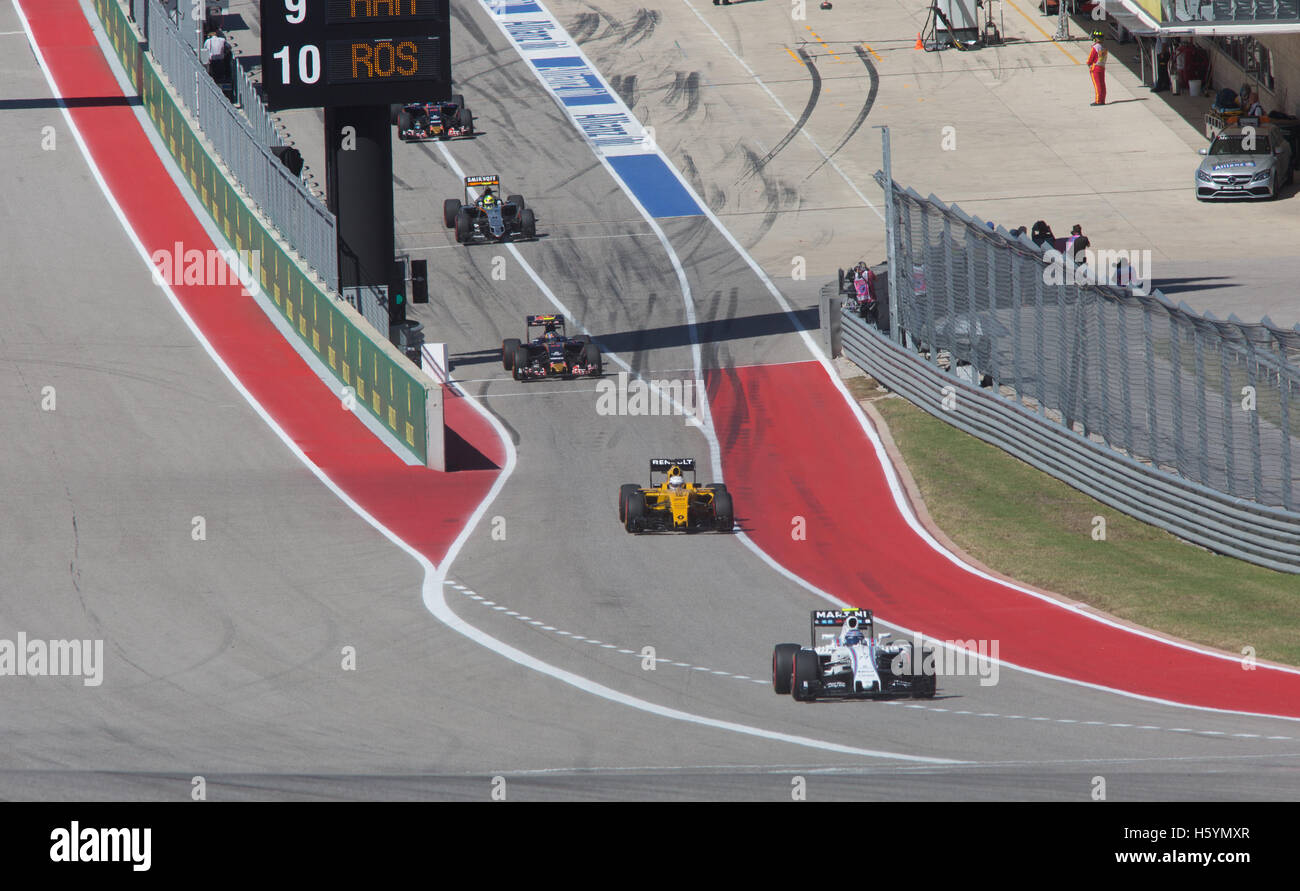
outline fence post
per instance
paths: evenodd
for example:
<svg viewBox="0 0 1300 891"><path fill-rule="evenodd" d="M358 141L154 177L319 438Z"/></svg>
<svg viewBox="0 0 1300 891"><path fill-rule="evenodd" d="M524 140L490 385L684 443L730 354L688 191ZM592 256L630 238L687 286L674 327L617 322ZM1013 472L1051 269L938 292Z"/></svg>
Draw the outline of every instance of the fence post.
<svg viewBox="0 0 1300 891"><path fill-rule="evenodd" d="M1231 494L1237 494L1235 459L1235 426L1233 421L1235 396L1232 383L1227 340L1220 331L1219 350L1219 357L1222 400L1222 412L1226 478L1226 491Z"/></svg>
<svg viewBox="0 0 1300 891"><path fill-rule="evenodd" d="M892 175L889 126L879 126L882 132L882 158L885 181L884 191L885 195L888 276L889 280L889 309L890 337L896 342L902 342L899 325L900 312L899 307L902 291L900 280L897 221Z"/></svg>

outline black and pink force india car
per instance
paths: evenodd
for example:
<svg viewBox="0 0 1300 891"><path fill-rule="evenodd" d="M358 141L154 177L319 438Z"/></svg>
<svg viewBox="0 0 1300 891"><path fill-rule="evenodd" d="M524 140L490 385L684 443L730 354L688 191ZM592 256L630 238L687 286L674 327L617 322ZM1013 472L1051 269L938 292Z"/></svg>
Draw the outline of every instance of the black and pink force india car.
<svg viewBox="0 0 1300 891"><path fill-rule="evenodd" d="M465 177L464 200L453 198L444 200L443 213L445 227L454 229L457 243L468 244L479 238L499 242L509 238L536 239L536 218L534 212L526 206L523 195L511 194L503 201L499 194L500 187L499 178L493 174Z"/></svg>
<svg viewBox="0 0 1300 891"><path fill-rule="evenodd" d="M593 343L588 335L566 336L565 320L562 315L546 314L526 316L526 332L524 340L508 338L502 342L502 362L505 369L511 371L515 380L532 380L553 377L566 378L600 376L603 372L603 361L599 347ZM538 328L541 332L535 338L533 334Z"/></svg>
<svg viewBox="0 0 1300 891"><path fill-rule="evenodd" d="M773 684L776 694L791 694L794 700L808 702L823 698L934 697L937 689L933 648L923 648L919 654L911 641L890 641L890 633L875 634L872 611L857 609L811 611L811 646L806 648L794 643L777 644L773 654Z"/></svg>
<svg viewBox="0 0 1300 891"><path fill-rule="evenodd" d="M405 141L441 140L473 136L475 132L473 114L465 104L463 96L458 94L449 101L407 103L396 107L394 121L399 139Z"/></svg>

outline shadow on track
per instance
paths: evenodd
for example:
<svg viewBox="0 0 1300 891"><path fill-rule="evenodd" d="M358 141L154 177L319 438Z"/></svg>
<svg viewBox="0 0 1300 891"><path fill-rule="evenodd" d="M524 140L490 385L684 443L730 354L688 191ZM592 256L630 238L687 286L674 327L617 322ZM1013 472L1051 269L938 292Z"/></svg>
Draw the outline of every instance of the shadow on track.
<svg viewBox="0 0 1300 891"><path fill-rule="evenodd" d="M789 317L783 312L777 312L727 319L700 322L696 327L700 344L795 333L802 330L810 330L818 327L819 310L815 306L794 311L798 323L792 325ZM691 345L690 325L674 325L672 326L606 334L593 333L593 338L604 349L615 352L658 349Z"/></svg>
<svg viewBox="0 0 1300 891"><path fill-rule="evenodd" d="M1205 277L1190 277L1163 279L1153 285L1167 296L1175 294L1235 287L1239 287L1240 283L1227 276L1209 276ZM1220 281L1227 282L1227 284L1213 284Z"/></svg>
<svg viewBox="0 0 1300 891"><path fill-rule="evenodd" d="M499 466L457 433L450 425L445 430L445 451L447 472L481 470L500 470Z"/></svg>
<svg viewBox="0 0 1300 891"><path fill-rule="evenodd" d="M49 98L0 100L0 110L55 109L63 107L73 108L90 107L133 107L142 105L142 99L138 96L125 97L121 96L102 96L98 97L68 97L63 99Z"/></svg>

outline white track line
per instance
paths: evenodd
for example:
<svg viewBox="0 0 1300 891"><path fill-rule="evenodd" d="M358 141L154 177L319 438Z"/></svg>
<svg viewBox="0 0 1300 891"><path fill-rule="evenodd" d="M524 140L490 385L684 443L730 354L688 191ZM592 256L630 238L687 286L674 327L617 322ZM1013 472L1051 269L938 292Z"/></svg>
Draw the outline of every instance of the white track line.
<svg viewBox="0 0 1300 891"><path fill-rule="evenodd" d="M466 623L450 609L443 595L445 572L507 480L516 466L516 453L510 438L498 420L471 397L465 397L491 424L507 450L506 466L445 555L441 569L372 516L311 460L241 382L203 334L169 285L164 282L161 288L185 325L230 383L296 458L353 512L391 542L411 556L425 571L421 594L426 608L449 628L525 668L545 674L589 694L651 714L699 726L723 730L760 739L855 756L940 765L957 765L960 761L861 748L724 721L670 708L622 693L528 655ZM91 173L111 209L147 269L155 271L151 256L113 195L86 144L33 35L19 0L11 0L38 64Z"/></svg>
<svg viewBox="0 0 1300 891"><path fill-rule="evenodd" d="M729 45L689 0L682 0L704 26L782 111L792 124L797 124L798 120L753 70ZM822 148L805 128L800 127L800 132L810 143L827 164L831 166L861 201L865 204L883 221L885 216L862 192L857 185ZM676 171L675 167L670 164L670 168Z"/></svg>
<svg viewBox="0 0 1300 891"><path fill-rule="evenodd" d="M1085 610L1082 605L1069 604L1014 583L999 579L968 564L937 541L916 517L882 441L826 356L807 330L800 328L795 311L765 271L727 229L659 147L654 149L710 222L764 284L810 352L851 409L875 451L899 513L916 535L938 554L964 572L1099 623L1160 643L1229 662L1239 662L1237 658L1184 642L1170 640L1143 629L1134 628ZM646 220L660 240L679 278L692 338L692 352L698 377L701 364L693 301L680 261L656 220L603 156L595 155L600 162ZM1048 679L1152 703L1190 709L1300 722L1300 718L1202 706L1168 700L1032 669L997 659L998 665ZM846 602L816 586L782 566L742 532L736 536L775 571L809 591L838 606L848 606ZM714 477L723 481L719 446L713 426L706 394L699 394L705 423L701 429L710 445ZM569 317L573 316L512 244L507 245L512 254L551 302ZM526 58L525 64L572 123L572 114ZM572 37L558 27L556 33L563 33L573 46L573 54L581 58L594 73L599 71ZM491 14L490 0L479 1L512 48L514 44L502 21ZM1300 674L1299 668L1259 664L1256 669ZM437 144L453 170L461 171L443 142ZM602 77L615 105L634 117ZM879 621L910 634L920 634L883 618ZM616 356L614 361L635 375L630 366Z"/></svg>
<svg viewBox="0 0 1300 891"><path fill-rule="evenodd" d="M1176 727L1167 727L1099 721L1082 721L1078 719L1043 716L1004 715L990 712L975 713L968 710L959 710L896 699L883 699L876 704L881 707L902 707L960 716L1009 720L1026 720L1064 724L1084 724L1115 729L1153 730L1167 732L1208 736L1227 736L1239 739L1297 741L1295 736L1268 736L1252 733L1229 733L1223 731ZM654 663L698 671L706 671L715 676L755 683L766 686L770 681L678 661L656 654ZM634 657L639 661L648 658L637 651L606 643L601 648L612 649L620 654ZM575 633L550 626L541 629L577 640L593 641ZM540 621L509 610L504 613L528 624L541 625ZM463 594L487 606L490 602L466 590L461 590ZM446 585L454 590L463 588L448 581ZM493 610L506 610L504 606L496 605Z"/></svg>
<svg viewBox="0 0 1300 891"><path fill-rule="evenodd" d="M610 649L619 654L632 656L639 660L652 658L655 665L662 664L694 670L707 671L717 676L765 685L769 684L769 680L757 679L745 675L713 669L688 663L675 661L657 654L653 657L644 656L639 652L625 648L619 648L617 644L605 643L591 639L575 633L550 626L545 626L540 630L549 630L553 633L599 646L603 649ZM540 621L521 615L514 611L498 605L492 609L505 611L505 615L513 617L527 624L542 625ZM473 600L479 601L484 605L488 605L481 597L462 591ZM455 590L459 586L451 585L448 581L447 586Z"/></svg>

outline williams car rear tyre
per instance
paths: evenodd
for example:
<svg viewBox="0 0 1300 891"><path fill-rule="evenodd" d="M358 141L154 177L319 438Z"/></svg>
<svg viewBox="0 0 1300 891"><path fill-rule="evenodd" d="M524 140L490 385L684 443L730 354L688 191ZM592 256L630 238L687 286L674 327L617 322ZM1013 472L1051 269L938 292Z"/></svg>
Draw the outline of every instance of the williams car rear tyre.
<svg viewBox="0 0 1300 891"><path fill-rule="evenodd" d="M504 370L513 370L516 351L521 345L520 339L508 338L503 340L502 349L502 362Z"/></svg>
<svg viewBox="0 0 1300 891"><path fill-rule="evenodd" d="M772 674L773 678L773 686L775 693L782 695L789 695L791 691L795 655L801 650L800 644L788 643L777 644L774 649Z"/></svg>
<svg viewBox="0 0 1300 891"><path fill-rule="evenodd" d="M646 506L644 493L637 491L628 496L626 503L624 526L629 533L638 533L643 531Z"/></svg>
<svg viewBox="0 0 1300 891"><path fill-rule="evenodd" d="M626 505L630 496L638 492L640 488L638 484L624 484L620 488L618 507L619 519L621 523L626 523Z"/></svg>
<svg viewBox="0 0 1300 891"><path fill-rule="evenodd" d="M937 673L932 671L922 675L918 688L917 697L931 699L935 697L937 690ZM920 672L924 666L935 666L935 653L933 649L922 648L921 664L915 667Z"/></svg>
<svg viewBox="0 0 1300 891"><path fill-rule="evenodd" d="M811 701L816 698L816 691L815 687L820 681L820 661L816 651L808 649L801 649L793 656L793 666L791 686L791 694L796 701Z"/></svg>
<svg viewBox="0 0 1300 891"><path fill-rule="evenodd" d="M729 493L724 491L716 494L713 501L714 517L714 529L719 532L731 532L734 525L734 510L732 498Z"/></svg>
<svg viewBox="0 0 1300 891"><path fill-rule="evenodd" d="M446 228L454 228L456 223L457 216L460 212L462 206L460 200L455 198L449 198L444 200L443 209L443 220Z"/></svg>

